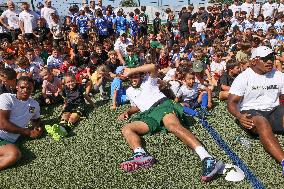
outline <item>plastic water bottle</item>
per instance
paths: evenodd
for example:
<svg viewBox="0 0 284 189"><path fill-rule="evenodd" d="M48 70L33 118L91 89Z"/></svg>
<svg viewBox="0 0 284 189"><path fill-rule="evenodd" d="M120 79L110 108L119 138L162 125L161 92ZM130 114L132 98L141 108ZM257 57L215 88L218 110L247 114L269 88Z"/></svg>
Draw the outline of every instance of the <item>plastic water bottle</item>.
<svg viewBox="0 0 284 189"><path fill-rule="evenodd" d="M243 145L241 146L243 146L247 149L251 148L251 141L250 141L246 138L238 136L236 139L237 142L241 144Z"/></svg>

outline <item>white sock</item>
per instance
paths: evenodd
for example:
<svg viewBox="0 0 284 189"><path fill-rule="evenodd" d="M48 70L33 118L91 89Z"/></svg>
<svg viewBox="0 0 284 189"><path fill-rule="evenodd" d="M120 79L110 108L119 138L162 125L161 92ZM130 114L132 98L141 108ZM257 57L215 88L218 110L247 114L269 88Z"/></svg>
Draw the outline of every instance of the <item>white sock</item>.
<svg viewBox="0 0 284 189"><path fill-rule="evenodd" d="M195 152L197 153L201 160L201 161L207 157L212 157L205 149L203 146L199 146L195 148Z"/></svg>
<svg viewBox="0 0 284 189"><path fill-rule="evenodd" d="M145 150L141 147L138 147L134 149L134 153L142 153L146 154Z"/></svg>

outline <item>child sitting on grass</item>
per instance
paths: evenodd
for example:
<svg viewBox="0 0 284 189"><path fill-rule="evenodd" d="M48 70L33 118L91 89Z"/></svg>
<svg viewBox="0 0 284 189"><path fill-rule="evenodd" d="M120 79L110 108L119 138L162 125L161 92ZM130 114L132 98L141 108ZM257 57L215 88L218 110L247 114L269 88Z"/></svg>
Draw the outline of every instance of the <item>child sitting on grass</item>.
<svg viewBox="0 0 284 189"><path fill-rule="evenodd" d="M106 100L110 98L107 96L106 89L105 89L108 77L108 70L106 66L104 65L102 65L98 67L96 71L92 74L91 79L92 84L92 88L95 93L99 91L101 96L101 100Z"/></svg>
<svg viewBox="0 0 284 189"><path fill-rule="evenodd" d="M196 82L195 81L195 76L194 72L190 71L191 72L186 73L184 77L184 84L182 85L177 93L177 95L175 101L177 102L182 101L182 104L187 107L193 108L194 109L201 106L201 107L205 111L208 105L208 93L206 88Z"/></svg>
<svg viewBox="0 0 284 189"><path fill-rule="evenodd" d="M42 93L40 97L40 104L43 105L47 105L56 103L62 100L61 91L62 93L62 84L61 80L53 75L51 70L47 68L45 68L41 70L40 75L43 81L42 88Z"/></svg>
<svg viewBox="0 0 284 189"><path fill-rule="evenodd" d="M222 100L227 100L229 95L229 91L232 84L235 78L240 72L240 68L239 63L232 59L228 61L226 66L227 72L224 73L219 79L217 85L217 87L219 95L219 99Z"/></svg>
<svg viewBox="0 0 284 189"><path fill-rule="evenodd" d="M62 93L62 95L64 99L64 107L62 117L60 123L60 125L68 129L68 128L72 128L74 125L79 119L82 116L85 109L86 103L85 105L85 100L91 104L94 108L95 104L85 92L85 90L83 86L76 83L76 78L72 75L66 75L64 78L64 85Z"/></svg>
<svg viewBox="0 0 284 189"><path fill-rule="evenodd" d="M113 80L111 84L111 95L113 104L112 107L113 110L116 110L119 105L122 105L126 103L127 101L126 95L126 91L123 87L122 84L122 80L124 79L121 75L125 67L123 66L121 66L117 68L115 72L116 73L116 77Z"/></svg>

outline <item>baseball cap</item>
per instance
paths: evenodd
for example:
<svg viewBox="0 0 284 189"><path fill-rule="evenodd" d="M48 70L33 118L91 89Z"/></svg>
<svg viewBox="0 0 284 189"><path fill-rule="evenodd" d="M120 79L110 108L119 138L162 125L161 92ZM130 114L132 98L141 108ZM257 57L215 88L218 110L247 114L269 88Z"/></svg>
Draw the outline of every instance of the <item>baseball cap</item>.
<svg viewBox="0 0 284 189"><path fill-rule="evenodd" d="M273 53L272 49L268 48L270 47L264 46L260 46L256 48L251 51L251 59L253 59L257 57L265 57L270 54Z"/></svg>
<svg viewBox="0 0 284 189"><path fill-rule="evenodd" d="M116 74L121 74L125 68L125 66L120 66L116 68L115 73Z"/></svg>
<svg viewBox="0 0 284 189"><path fill-rule="evenodd" d="M156 48L160 49L164 47L163 46L160 42L156 41L151 41L150 46L152 48Z"/></svg>
<svg viewBox="0 0 284 189"><path fill-rule="evenodd" d="M193 63L192 67L192 71L197 73L202 72L204 68L203 67L203 63L199 60L195 60Z"/></svg>

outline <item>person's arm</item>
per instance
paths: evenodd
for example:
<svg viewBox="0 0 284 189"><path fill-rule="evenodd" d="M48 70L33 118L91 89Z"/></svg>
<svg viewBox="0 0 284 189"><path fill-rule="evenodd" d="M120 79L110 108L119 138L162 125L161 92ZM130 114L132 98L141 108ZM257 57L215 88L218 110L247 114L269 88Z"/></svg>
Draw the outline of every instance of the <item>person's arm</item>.
<svg viewBox="0 0 284 189"><path fill-rule="evenodd" d="M152 78L156 77L157 71L155 65L156 64L147 64L134 68L125 68L123 74L126 78L127 77L134 74L139 73L149 73Z"/></svg>
<svg viewBox="0 0 284 189"><path fill-rule="evenodd" d="M242 96L238 96L233 94L229 94L227 105L227 108L230 113L239 120L243 127L247 129L252 129L254 126L254 124L250 116L250 114L243 114L239 111L238 107L238 103L242 100L243 97Z"/></svg>
<svg viewBox="0 0 284 189"><path fill-rule="evenodd" d="M18 126L14 124L9 121L10 111L8 110L0 110L0 129L4 131L16 134L18 134L31 137L31 138L35 138L39 136L41 134L42 130L37 128L32 129L28 128L24 128L18 127Z"/></svg>
<svg viewBox="0 0 284 189"><path fill-rule="evenodd" d="M114 49L117 54L117 56L120 62L124 65L125 63L125 61L119 49Z"/></svg>
<svg viewBox="0 0 284 189"><path fill-rule="evenodd" d="M94 107L95 107L95 104L90 97L86 94L84 94L84 97L87 101L88 102Z"/></svg>
<svg viewBox="0 0 284 189"><path fill-rule="evenodd" d="M120 115L119 115L118 119L121 120L126 120L130 118L131 116L132 115L140 111L140 109L139 108L135 106L131 106L129 109Z"/></svg>
<svg viewBox="0 0 284 189"><path fill-rule="evenodd" d="M207 92L208 96L208 109L211 109L213 105L212 100L212 90L208 87L206 87L205 90Z"/></svg>
<svg viewBox="0 0 284 189"><path fill-rule="evenodd" d="M2 15L0 17L0 22L3 26L9 30L11 29L9 25L5 22L5 17L6 17L2 12Z"/></svg>
<svg viewBox="0 0 284 189"><path fill-rule="evenodd" d="M24 22L20 20L19 22L19 26L22 33L23 34L25 34L24 27Z"/></svg>
<svg viewBox="0 0 284 189"><path fill-rule="evenodd" d="M115 110L117 107L117 99L118 91L119 90L115 89L113 95L113 101L112 99L113 103L112 108L113 109Z"/></svg>

